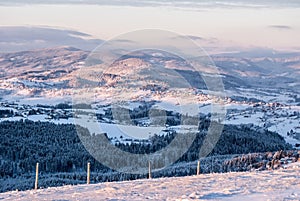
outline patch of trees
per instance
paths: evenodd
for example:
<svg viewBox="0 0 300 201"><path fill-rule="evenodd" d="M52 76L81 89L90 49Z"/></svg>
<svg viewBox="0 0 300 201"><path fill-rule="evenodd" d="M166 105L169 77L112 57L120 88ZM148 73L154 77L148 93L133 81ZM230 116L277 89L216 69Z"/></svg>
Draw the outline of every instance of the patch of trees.
<svg viewBox="0 0 300 201"><path fill-rule="evenodd" d="M11 122L6 121L0 123L0 142L1 140L0 149L0 177L11 177L25 173L33 172L36 162L40 162L40 170L47 172L70 172L81 169L85 166L87 161L94 161L93 157L86 151L79 138L77 135L77 131L74 125L69 124L61 125L57 125L53 123L45 122L34 122L26 120L23 120ZM89 134L88 130L81 127L77 127L81 133ZM108 169L98 163L93 167L96 169Z"/></svg>
<svg viewBox="0 0 300 201"><path fill-rule="evenodd" d="M12 117L14 114L15 113L11 110L6 109L4 110L0 110L0 118L8 117Z"/></svg>
<svg viewBox="0 0 300 201"><path fill-rule="evenodd" d="M49 105L47 105L37 104L38 109L39 108L43 108L60 109L74 109L72 108L77 109L92 109L91 105L89 104L82 103L74 104L73 105L68 103L60 103L58 104L53 106Z"/></svg>
<svg viewBox="0 0 300 201"><path fill-rule="evenodd" d="M157 122L157 124L161 124L163 121L165 125L173 126L180 125L181 123L181 114L177 112L163 110L161 109L152 108L153 104L152 102L145 104L141 105L138 107L133 109L129 109L121 107L111 108L106 109L104 114L96 114L98 120L103 120L103 118L106 118L112 121L115 120L129 120L132 122L122 122L125 123L133 123L134 125L138 125L142 124L141 120L145 118L152 118L152 122Z"/></svg>
<svg viewBox="0 0 300 201"><path fill-rule="evenodd" d="M230 98L234 101L244 102L242 101L256 103L260 102L265 103L265 101L250 97L250 98L245 97L241 96L233 96Z"/></svg>

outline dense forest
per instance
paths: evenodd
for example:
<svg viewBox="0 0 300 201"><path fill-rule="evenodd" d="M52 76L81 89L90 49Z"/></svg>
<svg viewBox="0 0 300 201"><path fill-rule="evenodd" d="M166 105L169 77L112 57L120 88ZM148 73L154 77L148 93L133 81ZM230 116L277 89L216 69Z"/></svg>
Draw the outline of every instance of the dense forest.
<svg viewBox="0 0 300 201"><path fill-rule="evenodd" d="M100 135L107 138L106 134L94 135L91 136L86 128L81 127L70 124L65 124L59 125L47 122L35 122L27 120L21 120L12 122L6 121L0 123L0 180L2 185L0 191L13 190L17 188L21 190L32 188L33 183L32 180L35 169L35 164L39 161L42 180L44 187L51 186L69 184L82 183L84 180L87 162L91 162L92 180L95 182L142 178L146 177L146 174L136 175L126 175L113 171L96 161L84 147L78 134L84 135L88 136L94 140L98 140ZM276 133L264 130L250 125L240 126L225 125L223 132L216 146L210 154L212 156L234 154L246 154L254 152L262 152L293 149L290 145L285 143L284 139ZM127 152L136 153L152 153L165 147L179 134L173 132L163 136L156 135L151 138L150 143L136 143L124 144L118 143L115 146ZM199 130L191 147L176 163L181 164L183 162L196 161L199 157L199 150L206 135L206 132L210 122L206 120L199 125ZM173 176L168 173L164 172L159 172L155 176ZM14 182L8 182L17 180L22 180L18 185ZM45 175L52 175L55 179L50 179ZM30 182L22 182L29 180ZM193 172L193 170L187 172Z"/></svg>

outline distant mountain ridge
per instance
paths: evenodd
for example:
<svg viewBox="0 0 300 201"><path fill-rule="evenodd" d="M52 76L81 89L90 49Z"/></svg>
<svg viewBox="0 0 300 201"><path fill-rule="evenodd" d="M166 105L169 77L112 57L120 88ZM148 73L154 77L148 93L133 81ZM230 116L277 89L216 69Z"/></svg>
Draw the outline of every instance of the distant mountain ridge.
<svg viewBox="0 0 300 201"><path fill-rule="evenodd" d="M181 88L190 87L202 89L207 89L201 75L202 72L197 72L183 59L161 51L151 51L126 55L113 63L110 67L106 67L106 72L102 72L101 66L86 66L85 62L90 52L67 46L61 46L63 47L49 48L31 51L25 51L13 53L0 53L0 68L1 86L2 90L15 91L26 88L30 89L34 88L39 90L50 89L57 89L62 90L78 86L78 77L81 68L87 72L91 72L84 82L91 84L117 86L125 87L128 81L124 82L124 78L131 80L130 82L138 84L142 89L150 84L156 85L160 85L160 88L177 87ZM296 91L300 88L300 53L287 53L275 54L271 57L266 57L262 55L258 57L248 56L244 52L242 57L238 54L212 55L212 59L221 74L225 89L229 89L233 90L240 87L249 88L267 88L271 86L278 89L283 88Z"/></svg>

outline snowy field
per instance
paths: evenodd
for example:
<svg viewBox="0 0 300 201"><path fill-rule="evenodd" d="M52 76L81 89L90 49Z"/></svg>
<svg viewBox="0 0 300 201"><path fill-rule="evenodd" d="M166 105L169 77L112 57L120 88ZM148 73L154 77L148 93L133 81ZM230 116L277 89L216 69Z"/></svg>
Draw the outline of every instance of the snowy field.
<svg viewBox="0 0 300 201"><path fill-rule="evenodd" d="M252 172L229 173L221 174L207 174L196 176L165 178L146 180L140 180L121 182L104 183L88 185L68 186L20 192L16 191L4 193L0 194L0 200L26 201L41 200L54 200L58 201L77 200L210 200L255 201L267 201L300 200L300 163L293 168L274 171Z"/></svg>

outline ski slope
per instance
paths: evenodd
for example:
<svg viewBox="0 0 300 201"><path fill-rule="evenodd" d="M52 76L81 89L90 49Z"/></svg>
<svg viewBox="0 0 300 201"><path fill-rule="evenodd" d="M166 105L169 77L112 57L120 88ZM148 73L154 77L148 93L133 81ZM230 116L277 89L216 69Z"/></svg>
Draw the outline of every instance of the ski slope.
<svg viewBox="0 0 300 201"><path fill-rule="evenodd" d="M0 194L0 200L9 200L18 201L23 200L27 201L40 200L58 200L62 201L73 200L160 200L210 200L255 201L263 201L300 200L300 162L291 165L288 169L284 169L273 171L228 173L220 174L207 174L196 176L150 179L138 180L132 181L104 183L87 185L69 186L35 190L21 192L15 191Z"/></svg>

